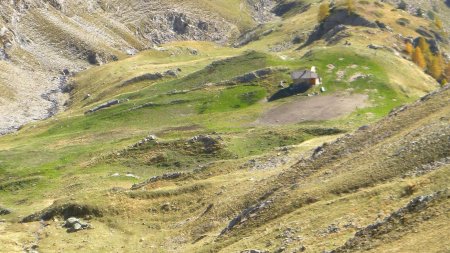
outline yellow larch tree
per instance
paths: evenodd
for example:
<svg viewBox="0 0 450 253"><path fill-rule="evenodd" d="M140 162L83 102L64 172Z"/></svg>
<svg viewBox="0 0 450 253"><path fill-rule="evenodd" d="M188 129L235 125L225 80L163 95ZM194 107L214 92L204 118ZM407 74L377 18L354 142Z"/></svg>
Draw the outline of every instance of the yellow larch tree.
<svg viewBox="0 0 450 253"><path fill-rule="evenodd" d="M421 47L417 47L414 51L413 56L412 54L412 59L414 63L420 67L420 68L425 69L427 65L426 66L426 61L421 49L419 48Z"/></svg>
<svg viewBox="0 0 450 253"><path fill-rule="evenodd" d="M326 1L320 5L319 8L318 17L318 21L321 22L327 18L329 16L330 12L330 6L328 2L329 1Z"/></svg>
<svg viewBox="0 0 450 253"><path fill-rule="evenodd" d="M429 72L432 77L437 80L439 80L442 75L443 71L442 63L439 55L432 57L431 63L429 67Z"/></svg>
<svg viewBox="0 0 450 253"><path fill-rule="evenodd" d="M410 56L412 56L413 52L414 52L414 48L412 44L408 41L405 43L405 47L404 51Z"/></svg>

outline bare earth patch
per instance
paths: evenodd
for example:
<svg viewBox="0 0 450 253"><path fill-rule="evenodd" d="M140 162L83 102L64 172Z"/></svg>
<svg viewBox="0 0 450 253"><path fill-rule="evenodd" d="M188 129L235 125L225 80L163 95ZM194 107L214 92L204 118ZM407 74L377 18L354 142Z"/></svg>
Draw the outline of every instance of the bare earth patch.
<svg viewBox="0 0 450 253"><path fill-rule="evenodd" d="M297 100L278 106L267 111L255 122L260 125L278 125L296 123L304 121L326 120L336 118L350 113L356 109L365 107L367 104L368 95L362 94L355 94L351 95L332 95L308 97L303 97Z"/></svg>

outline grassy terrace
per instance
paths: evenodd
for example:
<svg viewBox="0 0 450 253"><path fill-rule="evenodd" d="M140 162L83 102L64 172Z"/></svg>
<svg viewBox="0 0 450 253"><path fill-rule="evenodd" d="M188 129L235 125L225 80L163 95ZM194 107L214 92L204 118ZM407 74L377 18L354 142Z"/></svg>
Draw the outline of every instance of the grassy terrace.
<svg viewBox="0 0 450 253"><path fill-rule="evenodd" d="M119 172L131 171L145 177L181 169L177 167L161 168L141 165L136 167L127 162L108 164L96 161L104 156L124 149L150 133L160 135L167 141L190 138L196 134L218 132L225 140L228 158L262 154L277 147L296 144L315 137L303 130L325 127L333 127L344 131L377 119L394 107L412 100L390 86L387 71L379 63L363 54L358 54L344 48L318 49L306 57L283 60L275 55L254 51L244 51L222 48L209 44L189 44L200 49L200 56L191 56L183 46L187 44L169 45L170 50L180 53L175 57L166 57L170 52L146 52L136 57L94 68L76 76L75 81L77 85L71 109L53 119L27 126L18 134L2 137L0 146L3 150L0 154L3 190L0 194L14 202L18 196L12 197L7 189L14 189L16 193L29 199L40 198L37 192L48 192L48 188L58 188L64 176L85 175L91 174L96 178ZM262 101L278 89L279 80L289 80L289 70L275 73L268 77L247 83L229 86L219 83L261 68L282 66L290 69L307 68L312 65L317 66L329 93L359 93L369 95L370 105L353 113L347 117L325 122L308 122L269 129L253 124L261 113L285 102L294 101L296 97L269 103ZM131 84L124 89L116 89L117 84L143 73L168 70L177 67L182 69L182 77L175 79L171 78L158 81L145 81ZM82 114L87 110L114 97L126 102L119 105L87 115ZM184 157L183 164L190 164L186 169L195 167L195 157ZM351 82L347 80L357 72L370 76ZM191 131L170 131L170 128L195 126ZM337 71L343 71L342 80L336 81ZM88 100L81 99L87 93L92 94ZM333 64L334 69L328 69L328 64ZM88 184L99 183L94 180ZM315 88L309 92L319 91Z"/></svg>

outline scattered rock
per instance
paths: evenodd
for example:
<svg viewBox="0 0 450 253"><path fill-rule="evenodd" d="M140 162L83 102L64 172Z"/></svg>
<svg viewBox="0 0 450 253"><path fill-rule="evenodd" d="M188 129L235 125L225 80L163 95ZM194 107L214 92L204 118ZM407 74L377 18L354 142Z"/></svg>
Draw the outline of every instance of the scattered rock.
<svg viewBox="0 0 450 253"><path fill-rule="evenodd" d="M333 45L345 38L350 37L350 34L347 32L345 32L348 28L344 25L341 24L336 26L335 27L326 33L321 37L324 39L328 42L328 45Z"/></svg>
<svg viewBox="0 0 450 253"><path fill-rule="evenodd" d="M144 145L144 144L152 142L153 143L158 143L157 141L157 137L155 135L151 134L150 135L141 140L133 145L132 144L132 148L136 148Z"/></svg>
<svg viewBox="0 0 450 253"><path fill-rule="evenodd" d="M140 177L135 175L131 173L126 173L125 176L127 177L136 178L134 179L139 179Z"/></svg>
<svg viewBox="0 0 450 253"><path fill-rule="evenodd" d="M253 205L246 209L229 222L229 223L226 228L224 228L221 232L219 236L221 236L225 234L232 229L237 225L242 223L254 216L258 214L257 213L263 209L267 208L272 202L272 200L267 200L260 203Z"/></svg>
<svg viewBox="0 0 450 253"><path fill-rule="evenodd" d="M190 139L187 143L191 145L196 145L200 144L200 147L204 153L213 153L217 151L222 148L221 142L219 142L223 139L219 136L214 137L207 135L199 135Z"/></svg>
<svg viewBox="0 0 450 253"><path fill-rule="evenodd" d="M120 100L115 99L117 100L112 100L103 104L100 105L96 107L85 112L85 114L93 113L102 109L108 108L114 105L116 105L120 103Z"/></svg>
<svg viewBox="0 0 450 253"><path fill-rule="evenodd" d="M137 54L138 52L139 51L133 48L130 48L125 50L126 54L132 56Z"/></svg>
<svg viewBox="0 0 450 253"><path fill-rule="evenodd" d="M312 155L312 158L315 159L319 157L325 150L324 150L323 146L318 146L320 147L317 147L314 151Z"/></svg>
<svg viewBox="0 0 450 253"><path fill-rule="evenodd" d="M161 176L154 176L147 180L143 182L138 184L134 184L131 188L131 190L136 190L141 188L151 183L163 180L169 180L176 179L184 175L184 173L180 172L173 172L175 173L170 173L164 174Z"/></svg>
<svg viewBox="0 0 450 253"><path fill-rule="evenodd" d="M287 70L287 68L277 67L278 68L274 68L268 67L270 68L267 68L256 70L252 72L247 73L240 76L235 77L229 80L223 81L216 84L219 85L235 85L241 83L246 83L254 81L258 79L261 79L266 77L273 73Z"/></svg>
<svg viewBox="0 0 450 253"><path fill-rule="evenodd" d="M291 159L287 157L283 156L275 156L277 157L260 158L256 159L252 159L247 162L241 166L242 169L257 170L265 170L277 168L282 165L284 165L288 163ZM288 153L288 150L286 146L286 149L279 149L281 150L278 150L283 152Z"/></svg>
<svg viewBox="0 0 450 253"><path fill-rule="evenodd" d="M270 251L266 251L254 249L247 249L240 252L243 253L267 253Z"/></svg>
<svg viewBox="0 0 450 253"><path fill-rule="evenodd" d="M24 247L24 251L27 253L39 253L38 248L40 247L35 243L32 244L32 245Z"/></svg>
<svg viewBox="0 0 450 253"><path fill-rule="evenodd" d="M327 229L326 232L330 234L331 233L336 233L340 231L340 228L335 224L330 224Z"/></svg>
<svg viewBox="0 0 450 253"><path fill-rule="evenodd" d="M164 75L167 76L176 77L178 76L177 72L179 71L175 70L166 70L168 71L164 72Z"/></svg>
<svg viewBox="0 0 450 253"><path fill-rule="evenodd" d="M82 230L91 228L91 225L87 223L82 222L80 219L74 217L70 217L64 222L63 227L67 228L67 232L71 233L76 232Z"/></svg>
<svg viewBox="0 0 450 253"><path fill-rule="evenodd" d="M381 49L384 47L379 45L374 44L370 44L369 43L368 48L376 50Z"/></svg>
<svg viewBox="0 0 450 253"><path fill-rule="evenodd" d="M164 212L177 211L178 209L174 204L168 203L163 203L165 204L161 205L160 210Z"/></svg>
<svg viewBox="0 0 450 253"><path fill-rule="evenodd" d="M423 175L436 170L450 164L450 157L446 157L436 161L434 161L430 163L417 166L415 169L405 174L405 177L414 176L418 176Z"/></svg>
<svg viewBox="0 0 450 253"><path fill-rule="evenodd" d="M8 209L1 207L0 208L0 215L7 215L11 213L12 212Z"/></svg>
<svg viewBox="0 0 450 253"><path fill-rule="evenodd" d="M139 82L144 81L148 81L157 80L162 78L165 76L161 73L157 72L155 73L149 73L138 76L133 78L126 81L121 84L122 87L130 84Z"/></svg>
<svg viewBox="0 0 450 253"><path fill-rule="evenodd" d="M85 217L89 216L102 217L103 215L102 211L96 207L88 205L84 205L69 203L65 204L55 204L39 212L30 215L23 218L21 222L25 223L30 222L42 220L47 221L53 219L54 217L61 216L66 219L70 217Z"/></svg>
<svg viewBox="0 0 450 253"><path fill-rule="evenodd" d="M341 81L344 77L346 72L342 70L340 70L336 72L336 79L337 81Z"/></svg>
<svg viewBox="0 0 450 253"><path fill-rule="evenodd" d="M357 129L360 131L365 131L369 129L370 127L368 125L364 125L360 127Z"/></svg>
<svg viewBox="0 0 450 253"><path fill-rule="evenodd" d="M353 82L360 79L365 79L371 76L370 74L363 74L358 72L358 73L353 74L349 79L348 81L351 82Z"/></svg>

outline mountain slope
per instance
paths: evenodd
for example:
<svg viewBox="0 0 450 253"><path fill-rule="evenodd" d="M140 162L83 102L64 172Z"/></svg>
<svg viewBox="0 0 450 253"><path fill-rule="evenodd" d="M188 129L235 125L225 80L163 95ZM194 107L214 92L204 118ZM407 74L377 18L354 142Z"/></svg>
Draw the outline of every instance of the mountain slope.
<svg viewBox="0 0 450 253"><path fill-rule="evenodd" d="M275 4L271 1L214 1L143 1L53 1L31 0L29 1L2 1L0 13L0 59L3 71L0 85L8 96L2 96L1 107L0 134L8 133L31 120L44 119L64 108L65 92L67 87L66 76L73 72L88 68L92 64L101 64L119 59L162 43L177 40L205 40L225 44L259 22L270 20L272 15L268 10ZM13 69L22 69L19 75Z"/></svg>
<svg viewBox="0 0 450 253"><path fill-rule="evenodd" d="M437 31L429 19L415 17L386 3L360 1L355 3L355 13L348 13L344 2L337 2L323 22L317 23L318 4L314 1L105 1L36 1L9 2L0 10L5 18L10 14L18 20L4 24L10 28L1 36L8 56L1 62L0 89L8 117L18 118L14 103L21 103L24 113L18 121L5 120L12 128L34 118L53 115L62 104L67 109L47 119L24 124L19 131L0 137L0 252L43 252L84 250L88 252L245 252L252 249L271 252L363 252L428 250L432 252L448 251L442 242L449 234L447 216L443 215L448 208L450 89L448 85L437 91L439 84L414 63L403 49L404 40L415 41L422 31L433 34ZM297 91L290 78L291 71L313 67L322 79L322 84ZM205 21L212 30L218 19L225 20L216 31L202 33L197 21ZM449 48L445 43L437 41L442 53ZM406 26L398 24L399 18L412 21ZM86 229L75 232L75 223ZM225 44L216 43L215 32ZM56 102L63 89L66 97ZM82 219L72 224L70 217ZM178 25L189 20L190 26Z"/></svg>

